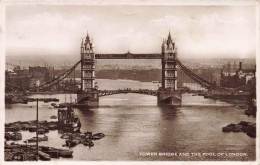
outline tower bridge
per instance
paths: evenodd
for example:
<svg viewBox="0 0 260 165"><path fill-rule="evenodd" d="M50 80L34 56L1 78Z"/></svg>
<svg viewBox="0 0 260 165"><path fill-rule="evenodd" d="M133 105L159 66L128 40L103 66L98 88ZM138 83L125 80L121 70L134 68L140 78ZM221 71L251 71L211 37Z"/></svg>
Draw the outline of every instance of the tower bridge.
<svg viewBox="0 0 260 165"><path fill-rule="evenodd" d="M177 54L174 42L169 32L168 38L163 41L161 46L162 54L133 54L129 52L124 54L95 54L95 47L93 41L92 43L88 34L87 35L84 41L82 39L81 48L81 90L77 94L77 105L82 106L95 107L99 105L99 97L115 94L124 93L133 93L146 94L156 96L158 101L158 105L163 104L173 105L180 106L182 98L182 90L177 88L177 64L181 65L182 69L186 69L184 65L178 63ZM95 81L95 61L98 59L160 59L162 66L162 87L156 91L148 90L104 90L102 91L98 90ZM206 82L190 73L190 75L194 76L194 79L206 84Z"/></svg>
<svg viewBox="0 0 260 165"><path fill-rule="evenodd" d="M175 41L172 40L170 32L166 40L164 38L161 47L161 54L154 53L148 54L133 54L129 52L124 54L95 54L95 47L88 34L81 44L81 53L80 55L81 59L70 69L65 72L61 75L54 79L44 84L37 87L26 89L21 89L28 91L41 91L51 87L58 83L70 74L81 63L81 87L77 94L77 106L91 107L95 107L99 106L99 97L110 95L126 93L135 93L148 95L157 96L158 105L164 104L169 105L180 106L181 104L183 88L177 89L177 66L189 77L197 83L204 87L209 89L214 87L214 85L198 76L181 63L178 59L176 50ZM162 74L161 87L157 90L150 90L146 89L134 90L128 89L120 90L99 90L95 81L95 62L99 59L157 59L161 60L162 68ZM6 86L17 89L20 87L9 86L7 83Z"/></svg>

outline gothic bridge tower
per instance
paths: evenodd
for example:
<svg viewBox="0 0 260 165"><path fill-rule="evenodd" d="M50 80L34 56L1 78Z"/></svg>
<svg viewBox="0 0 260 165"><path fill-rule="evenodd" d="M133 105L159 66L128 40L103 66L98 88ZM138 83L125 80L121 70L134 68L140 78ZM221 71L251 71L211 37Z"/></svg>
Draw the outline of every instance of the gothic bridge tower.
<svg viewBox="0 0 260 165"><path fill-rule="evenodd" d="M177 54L175 46L175 42L172 39L170 32L169 33L167 40L163 40L162 47L162 57L161 61L162 65L162 86L158 93L158 104L177 105L181 105L181 99L182 101L181 93L182 92L177 89Z"/></svg>
<svg viewBox="0 0 260 165"><path fill-rule="evenodd" d="M165 89L172 91L176 91L177 89L177 54L175 48L175 42L172 41L171 34L169 33L167 41L163 40L162 47L162 88Z"/></svg>
<svg viewBox="0 0 260 165"><path fill-rule="evenodd" d="M98 94L97 87L95 84L95 52L94 45L93 41L91 41L89 36L88 33L84 41L82 39L81 48L81 89L77 94L77 102L79 106L90 107L97 107L99 104L99 99Z"/></svg>

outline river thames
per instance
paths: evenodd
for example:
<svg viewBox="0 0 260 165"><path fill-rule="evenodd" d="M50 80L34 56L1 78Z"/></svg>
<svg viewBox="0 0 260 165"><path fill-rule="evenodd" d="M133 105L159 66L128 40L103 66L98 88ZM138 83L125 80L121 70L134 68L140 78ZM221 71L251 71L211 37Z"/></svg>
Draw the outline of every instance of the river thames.
<svg viewBox="0 0 260 165"><path fill-rule="evenodd" d="M217 100L204 98L203 96L192 96L192 94L183 94L182 103L182 107L166 107L162 108L157 106L157 97L137 94L120 94L102 97L99 99L99 107L91 109L74 109L79 116L82 124L81 132L90 131L94 133L101 132L106 135L103 139L94 141L95 146L90 148L81 144L69 149L73 150L73 157L67 160L135 160L139 161L146 160L166 160L164 161L186 160L255 160L255 156L256 140L241 132L237 133L223 133L221 128L228 124L233 123L237 124L241 121L248 121L255 122L255 118L246 116L243 110L237 108L235 104L225 102ZM18 104L6 105L6 123L13 122L18 120L22 121L35 120L36 114L36 102L30 102L27 104ZM152 83L127 80L97 80L100 89L113 89L126 88L137 89L141 88L146 89L158 89L157 85ZM55 109L48 103L39 102L39 120L43 120L52 121L50 115L57 115L58 109ZM39 142L39 145L46 145L61 148L65 143L65 139L60 138L61 134L56 131L51 131L46 134L50 140L46 142ZM59 103L64 102L65 98L65 94L59 94L57 95L34 95L29 97L37 98L60 98ZM22 131L23 139L17 143L23 143L24 140L35 136L35 134L27 131ZM66 93L66 99L68 103L70 99L70 95ZM72 94L72 100L75 101L76 95ZM64 158L52 160L64 160Z"/></svg>

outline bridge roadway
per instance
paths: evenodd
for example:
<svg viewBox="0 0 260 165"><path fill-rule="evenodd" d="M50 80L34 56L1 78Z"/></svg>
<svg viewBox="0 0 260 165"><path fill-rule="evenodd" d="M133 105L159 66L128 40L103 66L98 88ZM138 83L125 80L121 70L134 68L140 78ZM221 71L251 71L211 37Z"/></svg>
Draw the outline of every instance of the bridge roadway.
<svg viewBox="0 0 260 165"><path fill-rule="evenodd" d="M99 97L111 95L118 94L134 93L140 94L143 94L148 95L157 96L158 90L154 90L142 89L134 90L127 88L127 89L111 90L101 90L97 91L99 92Z"/></svg>

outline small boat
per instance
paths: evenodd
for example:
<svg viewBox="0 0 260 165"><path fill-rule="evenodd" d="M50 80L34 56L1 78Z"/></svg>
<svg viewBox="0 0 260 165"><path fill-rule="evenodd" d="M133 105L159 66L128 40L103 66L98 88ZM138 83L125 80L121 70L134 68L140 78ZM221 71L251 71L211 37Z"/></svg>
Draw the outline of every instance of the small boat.
<svg viewBox="0 0 260 165"><path fill-rule="evenodd" d="M64 104L57 104L59 105L54 105L54 108L66 108L66 105Z"/></svg>
<svg viewBox="0 0 260 165"><path fill-rule="evenodd" d="M50 119L57 119L57 116L56 115L52 115L51 117L50 115Z"/></svg>
<svg viewBox="0 0 260 165"><path fill-rule="evenodd" d="M54 102L58 102L60 100L56 98L53 98L52 101Z"/></svg>
<svg viewBox="0 0 260 165"><path fill-rule="evenodd" d="M26 101L22 101L18 103L24 104L28 104L28 102Z"/></svg>
<svg viewBox="0 0 260 165"><path fill-rule="evenodd" d="M38 134L44 134L48 132L48 129L47 131L44 129L40 128L39 130L38 128Z"/></svg>
<svg viewBox="0 0 260 165"><path fill-rule="evenodd" d="M48 141L48 136L44 135L43 137L38 137L38 141L40 142L41 141ZM32 137L34 138L28 139L29 144L30 143L32 143L37 141L37 137Z"/></svg>
<svg viewBox="0 0 260 165"><path fill-rule="evenodd" d="M66 140L66 146L71 147L73 147L80 143L80 140Z"/></svg>
<svg viewBox="0 0 260 165"><path fill-rule="evenodd" d="M11 134L11 140L18 141L18 140L22 140L22 134L18 132L15 132Z"/></svg>
<svg viewBox="0 0 260 165"><path fill-rule="evenodd" d="M91 147L95 145L94 144L90 139L85 139L80 142L83 144L83 145Z"/></svg>
<svg viewBox="0 0 260 165"><path fill-rule="evenodd" d="M67 150L60 150L59 152L59 156L62 157L72 157L73 151Z"/></svg>
<svg viewBox="0 0 260 165"><path fill-rule="evenodd" d="M48 126L48 129L51 130L56 130L57 129L57 125L56 124L52 124Z"/></svg>
<svg viewBox="0 0 260 165"><path fill-rule="evenodd" d="M83 134L85 134L86 138L90 139L92 136L92 132L91 131L87 131Z"/></svg>
<svg viewBox="0 0 260 165"><path fill-rule="evenodd" d="M11 133L6 132L4 137L7 141L12 139L12 137Z"/></svg>
<svg viewBox="0 0 260 165"><path fill-rule="evenodd" d="M51 103L51 106L56 106L56 103Z"/></svg>
<svg viewBox="0 0 260 165"><path fill-rule="evenodd" d="M50 160L51 159L50 155L43 152L42 151L38 151L38 154L41 160Z"/></svg>
<svg viewBox="0 0 260 165"><path fill-rule="evenodd" d="M29 132L36 132L37 129L36 126L32 126L29 128Z"/></svg>
<svg viewBox="0 0 260 165"><path fill-rule="evenodd" d="M22 128L20 128L24 131L29 130L29 128L32 126L29 124L22 124Z"/></svg>
<svg viewBox="0 0 260 165"><path fill-rule="evenodd" d="M17 127L12 127L14 126L10 127L5 127L5 132L15 132L21 130Z"/></svg>
<svg viewBox="0 0 260 165"><path fill-rule="evenodd" d="M59 138L64 139L69 139L71 135L71 133L66 133L62 134L63 135Z"/></svg>
<svg viewBox="0 0 260 165"><path fill-rule="evenodd" d="M28 98L27 100L28 102L32 102L36 100L33 98Z"/></svg>
<svg viewBox="0 0 260 165"><path fill-rule="evenodd" d="M91 140L97 140L102 138L106 136L102 133L97 133L91 136Z"/></svg>

